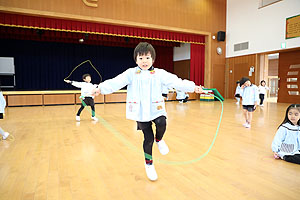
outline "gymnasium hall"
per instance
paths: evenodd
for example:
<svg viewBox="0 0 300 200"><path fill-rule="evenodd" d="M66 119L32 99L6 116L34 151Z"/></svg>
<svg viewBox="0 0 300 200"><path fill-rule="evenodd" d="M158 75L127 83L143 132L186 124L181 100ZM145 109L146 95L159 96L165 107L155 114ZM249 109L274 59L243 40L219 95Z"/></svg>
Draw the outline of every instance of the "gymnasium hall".
<svg viewBox="0 0 300 200"><path fill-rule="evenodd" d="M122 0L54 0L50 1L32 0L0 0L0 200L104 200L108 199L145 200L149 199L164 200L300 200L300 165L285 158L300 155L300 4L299 0L157 0L150 1ZM249 88L253 88L253 103L246 103L248 97L245 93ZM285 144L288 132L295 145ZM297 150L289 154L282 154L284 148ZM284 126L287 134L279 138ZM278 150L274 150L276 141L280 143Z"/></svg>

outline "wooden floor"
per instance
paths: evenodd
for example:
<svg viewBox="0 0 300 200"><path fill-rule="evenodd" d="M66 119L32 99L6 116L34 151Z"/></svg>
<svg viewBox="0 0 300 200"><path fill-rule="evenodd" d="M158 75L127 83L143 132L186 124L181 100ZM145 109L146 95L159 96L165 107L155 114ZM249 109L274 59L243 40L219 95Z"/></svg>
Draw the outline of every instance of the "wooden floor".
<svg viewBox="0 0 300 200"><path fill-rule="evenodd" d="M237 106L233 100L224 100L224 114L219 134L211 151L207 156L197 162L190 164L184 164L180 162L197 159L208 149L214 137L222 105L218 102L207 102L193 101L186 104L180 104L176 102L167 102L168 121L167 130L164 138L170 149L169 155L164 156L160 155L155 144L153 151L154 162L159 177L156 182L152 182L147 179L144 168L144 160L142 150L143 133L136 130L136 123L125 119L125 104L96 104L96 113L104 119L94 124L87 109L83 111L80 124L75 122L75 115L79 107L74 105L62 106L14 107L8 108L6 118L0 121L2 128L14 135L15 141L0 141L0 200L7 200L72 199L76 200L121 199L135 200L146 199L172 199L231 200L235 199L242 200L252 199L269 200L300 200L300 165L291 164L281 160L274 160L271 151L271 143L277 127L284 118L285 110L288 104L283 104L267 102L265 106L254 112L253 124L251 129L247 129L242 126L243 120L241 107ZM174 165L169 161L177 161L179 165Z"/></svg>

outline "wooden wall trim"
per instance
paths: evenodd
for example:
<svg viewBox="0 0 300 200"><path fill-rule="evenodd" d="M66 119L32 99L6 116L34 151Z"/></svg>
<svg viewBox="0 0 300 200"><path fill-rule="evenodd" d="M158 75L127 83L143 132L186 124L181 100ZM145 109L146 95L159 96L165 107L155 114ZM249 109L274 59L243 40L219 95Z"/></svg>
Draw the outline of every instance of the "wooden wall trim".
<svg viewBox="0 0 300 200"><path fill-rule="evenodd" d="M6 107L23 106L35 106L54 105L81 104L81 101L79 99L80 94L76 93L77 92L71 93L65 93L61 92L53 93L44 93L46 92L37 93L40 91L27 91L27 93L22 93L18 94L16 93L4 94L4 98L5 98L7 103ZM125 103L126 101L127 92L125 90L121 90L114 93L106 95L101 94L94 99L95 103ZM189 100L199 100L200 95L195 93L189 93ZM168 101L172 100L176 100L176 91L171 91L168 95L169 98Z"/></svg>
<svg viewBox="0 0 300 200"><path fill-rule="evenodd" d="M36 16L49 17L60 19L65 19L83 21L102 23L107 24L116 25L120 25L132 27L146 28L148 29L161 30L173 32L188 33L203 35L209 35L210 33L205 31L201 31L190 29L179 28L166 26L151 24L141 23L137 22L120 20L110 19L98 17L93 17L77 15L71 14L59 13L29 9L16 8L12 7L6 7L0 6L0 11L3 12L7 13L24 14L32 16Z"/></svg>
<svg viewBox="0 0 300 200"><path fill-rule="evenodd" d="M228 74L224 76L228 76L227 79L226 85L225 87L227 91L227 95L226 98L233 98L234 96L235 91L236 87L236 81L243 77L244 76L249 77L252 83L256 84L256 82L259 82L259 78L257 78L257 74L258 76L259 72L258 60L257 62L258 57L255 53L250 55L233 57L229 58L226 59L227 66L226 73L229 73ZM255 67L255 71L250 78L248 73L250 66L254 66ZM232 70L232 73L230 73L230 70Z"/></svg>
<svg viewBox="0 0 300 200"><path fill-rule="evenodd" d="M205 38L205 64L204 81L204 86L207 88L211 88L212 86L212 73L211 75L212 67L212 60L211 62L212 54L212 47L211 49L212 43L211 34L209 33Z"/></svg>

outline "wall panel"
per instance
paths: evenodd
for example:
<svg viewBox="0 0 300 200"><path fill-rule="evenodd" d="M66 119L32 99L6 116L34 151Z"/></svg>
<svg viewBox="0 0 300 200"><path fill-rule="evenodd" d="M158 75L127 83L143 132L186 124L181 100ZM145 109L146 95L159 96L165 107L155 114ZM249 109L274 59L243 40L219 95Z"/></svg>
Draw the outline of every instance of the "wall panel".
<svg viewBox="0 0 300 200"><path fill-rule="evenodd" d="M7 96L7 106L19 106L36 105L43 105L43 96L41 95L11 95Z"/></svg>
<svg viewBox="0 0 300 200"><path fill-rule="evenodd" d="M233 98L235 93L236 85L236 81L240 80L243 76L249 77L251 82L257 85L259 81L256 77L256 73L252 73L252 76L249 76L249 70L251 66L254 66L255 70L256 71L254 72L259 71L257 63L257 56L255 55L249 55L245 56L241 56L237 57L229 58L226 59L226 65L228 69L226 69L227 74L225 75L229 78L225 79L228 80L228 83L225 83L225 87L228 88L228 93L226 97L227 98Z"/></svg>
<svg viewBox="0 0 300 200"><path fill-rule="evenodd" d="M179 77L183 79L189 79L190 77L190 60L183 60L179 61L175 61L174 64L174 74L175 74Z"/></svg>
<svg viewBox="0 0 300 200"><path fill-rule="evenodd" d="M215 87L224 98L225 90L225 75L224 77L225 71L225 64L215 64L212 66L213 82L213 87L214 89Z"/></svg>
<svg viewBox="0 0 300 200"><path fill-rule="evenodd" d="M278 71L279 59L271 59L270 61L269 59L268 72L268 76L278 76Z"/></svg>
<svg viewBox="0 0 300 200"><path fill-rule="evenodd" d="M280 79L279 81L279 85L278 98L277 102L284 103L300 103L300 50L296 51L284 52L279 53L279 71L278 75ZM287 88L289 87L288 85L292 86L292 88ZM293 81L289 82L289 80L293 79ZM296 93L294 95L290 94L292 93Z"/></svg>

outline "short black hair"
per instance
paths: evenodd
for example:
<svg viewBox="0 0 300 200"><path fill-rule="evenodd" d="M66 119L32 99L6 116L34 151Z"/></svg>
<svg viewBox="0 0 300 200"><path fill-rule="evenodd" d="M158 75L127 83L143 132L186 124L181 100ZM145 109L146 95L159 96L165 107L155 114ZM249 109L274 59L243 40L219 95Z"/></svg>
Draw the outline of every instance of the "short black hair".
<svg viewBox="0 0 300 200"><path fill-rule="evenodd" d="M240 84L241 86L245 84L245 82L249 81L251 80L247 77L242 77L240 81Z"/></svg>
<svg viewBox="0 0 300 200"><path fill-rule="evenodd" d="M266 84L265 80L262 80L260 83L261 86L263 82Z"/></svg>
<svg viewBox="0 0 300 200"><path fill-rule="evenodd" d="M82 77L83 81L86 77L90 76L91 78L91 75L89 74L84 74Z"/></svg>
<svg viewBox="0 0 300 200"><path fill-rule="evenodd" d="M137 59L136 61L138 55L145 55L149 53L149 51L153 60L154 63L156 56L156 55L154 47L150 44L146 42L141 42L135 47L134 54L134 59L136 63Z"/></svg>

